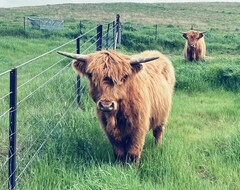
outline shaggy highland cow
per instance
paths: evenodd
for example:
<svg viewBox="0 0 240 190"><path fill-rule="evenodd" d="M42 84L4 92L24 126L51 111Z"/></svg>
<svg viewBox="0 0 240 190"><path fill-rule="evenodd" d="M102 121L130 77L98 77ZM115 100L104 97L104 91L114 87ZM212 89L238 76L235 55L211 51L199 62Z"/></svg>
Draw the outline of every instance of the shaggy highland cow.
<svg viewBox="0 0 240 190"><path fill-rule="evenodd" d="M182 33L183 37L187 40L186 41L184 49L184 57L186 61L205 61L206 47L204 37L204 33L206 32L199 32L194 30L190 30L190 31Z"/></svg>
<svg viewBox="0 0 240 190"><path fill-rule="evenodd" d="M72 64L77 73L81 73L89 79L90 83L90 95L96 104L98 117L105 132L113 148L114 154L117 159L124 162L127 158L132 161L139 161L144 144L146 134L149 129L153 129L153 135L157 144L161 143L164 130L164 126L168 118L171 107L175 81L174 68L168 58L162 54L156 51L145 51L140 54L131 56L125 55L112 50L110 51L100 51L87 55L82 55L63 52L57 52L65 56L75 59Z"/></svg>

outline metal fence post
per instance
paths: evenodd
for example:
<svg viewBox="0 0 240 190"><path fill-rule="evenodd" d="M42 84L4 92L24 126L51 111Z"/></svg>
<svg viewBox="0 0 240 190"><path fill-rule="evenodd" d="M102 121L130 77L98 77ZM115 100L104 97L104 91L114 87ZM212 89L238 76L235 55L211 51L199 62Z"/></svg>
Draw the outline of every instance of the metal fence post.
<svg viewBox="0 0 240 190"><path fill-rule="evenodd" d="M97 25L97 37L96 50L98 51L102 49L102 25Z"/></svg>
<svg viewBox="0 0 240 190"><path fill-rule="evenodd" d="M156 41L158 37L158 25L156 23L155 36Z"/></svg>
<svg viewBox="0 0 240 190"><path fill-rule="evenodd" d="M77 75L77 102L80 107L81 101L81 82L80 75ZM81 37L79 36L76 40L76 53L79 54L80 54L80 41Z"/></svg>
<svg viewBox="0 0 240 190"><path fill-rule="evenodd" d="M24 30L25 32L26 20L25 22L26 18L24 16L23 19Z"/></svg>
<svg viewBox="0 0 240 190"><path fill-rule="evenodd" d="M80 35L82 35L82 22L80 21L79 25Z"/></svg>
<svg viewBox="0 0 240 190"><path fill-rule="evenodd" d="M113 49L116 49L116 30L115 21L113 21Z"/></svg>
<svg viewBox="0 0 240 190"><path fill-rule="evenodd" d="M17 109L17 70L18 69L14 68L10 71L10 100L9 123L9 152L8 171L8 189L11 190L15 189L16 183L16 129Z"/></svg>

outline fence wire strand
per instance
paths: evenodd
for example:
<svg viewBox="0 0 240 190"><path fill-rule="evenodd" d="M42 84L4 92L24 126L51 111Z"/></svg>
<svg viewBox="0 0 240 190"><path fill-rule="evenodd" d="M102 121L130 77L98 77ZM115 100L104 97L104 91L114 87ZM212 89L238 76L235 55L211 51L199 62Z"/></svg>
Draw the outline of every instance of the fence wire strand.
<svg viewBox="0 0 240 190"><path fill-rule="evenodd" d="M64 97L64 91L58 95L58 100L64 99L65 102L71 102L68 107L67 106L64 113L60 111L55 114L51 114L57 119L53 128L49 127L51 122L51 118L42 118L43 114L36 114L27 109L25 113L32 118L35 126L42 123L46 126L42 129L38 128L37 134L31 133L27 130L26 137L24 134L20 135L21 139L21 143L17 147L15 152L11 152L10 147L8 150L11 154L8 158L4 156L5 160L3 165L0 166L1 171L5 171L5 168L10 159L14 156L17 156L18 160L18 164L14 171L8 176L7 180L3 181L2 188L6 186L13 175L19 170L15 182L20 181L23 175L37 156L44 146L49 140L51 136L58 126L59 126L70 109L76 101L78 97L77 95L73 96L71 94L69 98ZM102 37L102 43L95 49L97 49L104 46L104 42L103 39L107 38L105 46L114 48L115 40L117 33L113 33L116 29L117 24L113 24L113 22L110 22L108 28L108 30L104 31L102 36L97 39L83 51L80 53L85 53L90 50L93 46L97 44ZM26 101L33 97L36 93L49 84L52 80L58 76L71 65L71 61L67 65L62 68L55 74L51 76L43 83L19 101L15 110L11 110L11 108L0 115L0 119L9 113L18 110L23 104ZM97 26L78 36L74 39L67 42L49 51L44 53L21 64L15 67L16 69L21 68L32 63L37 60L77 40L85 36L94 30L96 30L98 26ZM47 68L31 78L16 88L20 89L48 71L66 58L62 58ZM68 91L73 91L73 89L77 90L82 92L86 85L83 85L77 88L76 87L76 83L73 85L66 85L72 80L72 76L66 78L68 79L60 83L59 87L61 90L63 86L67 86ZM82 47L90 42L100 34L100 31L98 33L87 39L84 43L80 43L80 47ZM42 109L47 102L52 100L48 98L40 103L40 106L37 106L38 110ZM0 98L0 100L3 100L13 92L9 92ZM12 69L7 70L7 71L0 73L0 77L12 71ZM16 134L16 132L10 131L10 135L7 137L10 137ZM24 120L22 121L18 121L20 125L26 124ZM48 113L53 113L54 108L48 111ZM29 130L31 125L30 122L28 128ZM29 159L24 159L28 156L29 154ZM30 145L25 147L25 143L26 144ZM37 150L34 149L35 145ZM42 143L39 145L36 143Z"/></svg>
<svg viewBox="0 0 240 190"><path fill-rule="evenodd" d="M1 73L0 72L0 77L2 77L2 76L11 72L11 69L10 69L6 71L5 71Z"/></svg>
<svg viewBox="0 0 240 190"><path fill-rule="evenodd" d="M30 160L26 165L24 169L22 170L18 176L17 175L16 181L18 181L18 180L23 174L32 162L33 160L37 155L42 148L45 144L55 129L59 124L68 111L72 106L75 101L76 101L77 97L78 96L76 96L68 108L62 116L57 123L50 132L47 136L46 138L34 154Z"/></svg>
<svg viewBox="0 0 240 190"><path fill-rule="evenodd" d="M22 171L16 179L16 181L17 181L29 166L32 162L34 157L36 157L36 156L39 152L43 146L47 141L48 139L62 119L66 114L76 100L77 98L77 96L76 96L67 109L55 126L50 132L51 133L47 133L46 128L44 128L35 140L27 150L23 153L25 155L23 155L18 163L18 165L11 175L10 174L7 180L8 181L11 177L17 170L19 165L30 151L33 146L34 146L41 135L45 132L45 134L48 134L44 141L40 146L36 152L34 154L30 160ZM12 156L8 158L2 166L2 168L7 164L9 159L10 159L18 153L16 152L15 152L10 155ZM4 187L5 186L7 182L5 182L2 187ZM68 101L73 97L71 97L66 101Z"/></svg>
<svg viewBox="0 0 240 190"><path fill-rule="evenodd" d="M33 116L35 115L30 112L27 112L29 116L30 115L32 117L34 117L37 121L38 119L38 122L34 124L37 125L42 122L40 119L40 118ZM19 147L23 147L22 146L26 141L32 134L29 133L22 141L22 142L19 146ZM40 109L44 106L44 102L41 102L41 107L40 105L39 110L42 110ZM75 87L75 84L70 87L71 89ZM67 100L65 101L69 101L71 97ZM65 84L66 80L65 82L62 84Z"/></svg>
<svg viewBox="0 0 240 190"><path fill-rule="evenodd" d="M4 99L12 93L13 92L10 92L0 98L0 100L3 100Z"/></svg>
<svg viewBox="0 0 240 190"><path fill-rule="evenodd" d="M10 112L11 108L10 108L6 111L1 115L0 114L0 119L6 115L6 114Z"/></svg>
<svg viewBox="0 0 240 190"><path fill-rule="evenodd" d="M33 77L18 87L17 89L19 89L27 84L39 76L43 74L58 64L62 61L66 59L66 57L65 57L61 59L46 69ZM76 49L73 51L71 52L74 52L76 51Z"/></svg>
<svg viewBox="0 0 240 190"><path fill-rule="evenodd" d="M54 64L43 71L33 77L18 87L17 89L19 89L27 84L39 76L46 72L50 69L55 66L60 62L66 58L64 58L60 60Z"/></svg>
<svg viewBox="0 0 240 190"><path fill-rule="evenodd" d="M69 63L58 72L54 75L47 81L40 86L29 94L24 98L17 103L17 106L20 106L22 103L23 102L25 101L35 94L38 90L42 88L52 80L60 73L68 67L71 63L72 62Z"/></svg>

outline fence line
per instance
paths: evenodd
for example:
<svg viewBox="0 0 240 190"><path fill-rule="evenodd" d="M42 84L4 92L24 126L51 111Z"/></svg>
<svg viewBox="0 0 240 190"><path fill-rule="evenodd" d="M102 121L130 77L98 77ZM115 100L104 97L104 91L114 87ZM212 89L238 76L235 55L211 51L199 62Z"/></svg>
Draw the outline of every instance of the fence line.
<svg viewBox="0 0 240 190"><path fill-rule="evenodd" d="M25 141L31 134L27 135L23 140L23 142L19 145L21 148L22 145ZM34 117L34 115L32 115L29 111L28 114ZM15 156L16 152L15 154L14 152L10 158L13 156ZM43 134L41 133L47 129L43 129L43 131L39 134ZM2 165L3 167L7 162L7 161ZM30 148L28 148L30 151L31 147L33 146L30 146ZM34 145L34 142L31 144ZM22 160L21 158L20 163ZM67 81L63 82L66 83L66 82ZM70 99L66 100L69 101L69 100ZM41 105L44 106L44 104ZM24 154L23 158L25 156ZM73 84L72 87L73 89ZM9 109L8 111L10 111ZM37 119L39 119L38 117ZM39 122L40 124L40 121ZM36 139L37 141L37 138Z"/></svg>
<svg viewBox="0 0 240 190"><path fill-rule="evenodd" d="M76 37L76 38L65 43L60 46L57 47L51 50L40 55L25 62L15 67L18 68L22 67L38 59L51 53L71 43L75 41L76 41L76 39L84 37L86 35L92 31L98 27L96 27L91 29L90 30L83 34ZM0 77L4 75L9 73L12 70L10 69L4 72L0 73Z"/></svg>
<svg viewBox="0 0 240 190"><path fill-rule="evenodd" d="M12 93L13 92L10 92L0 98L0 100L3 100L4 99Z"/></svg>
<svg viewBox="0 0 240 190"><path fill-rule="evenodd" d="M23 102L25 101L35 94L38 90L42 88L52 80L60 73L68 67L71 63L71 62L68 64L58 72L54 75L47 81L40 86L29 94L24 98L18 102L17 101L18 108L22 103Z"/></svg>
<svg viewBox="0 0 240 190"><path fill-rule="evenodd" d="M66 69L67 66L69 66L69 65L71 62L70 63L62 69L55 75L51 78L41 86L34 91L34 93L38 90L44 86L45 86L46 83L47 83L51 80L61 72L65 69ZM8 136L10 137L16 134L16 130L15 132L10 132L12 133ZM16 155L16 152L12 153L12 154L9 158L9 159ZM21 143L19 146L20 146L23 144ZM3 164L3 165L4 166L6 163ZM9 111L12 109L7 110ZM28 96L25 97L28 98ZM20 104L19 102L18 104ZM18 107L19 109L19 106Z"/></svg>
<svg viewBox="0 0 240 190"><path fill-rule="evenodd" d="M65 110L65 112L60 119L47 136L43 142L39 147L30 160L25 167L17 177L16 180L17 182L18 180L26 170L32 162L33 160L42 148L46 143L49 138L57 126L58 126L62 119L66 114L70 108L76 100L77 97L75 97L73 101L71 103L67 110L66 112ZM32 146L27 149L28 152L24 154L24 155L20 161L20 164L23 160L23 159L31 149L34 144L33 142L32 145ZM8 180L12 177L13 173L15 173L17 171L18 167L16 167L12 174L9 176ZM12 157L18 153L15 151L12 156ZM7 181L3 184L2 188L3 187L5 186ZM45 130L44 128L43 133ZM35 143L37 140L36 138ZM41 135L40 133L39 137Z"/></svg>
<svg viewBox="0 0 240 190"><path fill-rule="evenodd" d="M0 114L0 118L4 116L8 113L10 113L8 112L12 109L10 108L6 111L1 115Z"/></svg>
<svg viewBox="0 0 240 190"><path fill-rule="evenodd" d="M60 82L59 89L63 87L68 86L68 93L74 89L78 92L74 96L70 95L67 99L63 93L64 91L58 96L59 100L62 99L66 102L71 102L63 114L61 112L56 114L54 107L46 114L51 114L51 112L55 111L54 117L57 121L53 128L48 128L54 118L50 118L45 119L42 115L37 116L40 112L32 113L28 104L22 104L30 99L34 100L35 95L40 93L40 89L44 94L50 84L54 85L53 80L59 80L61 75L67 74L67 68L70 66L71 62L67 63L64 67L59 70L53 75L49 76L47 80L39 85L33 90L31 90L28 94L24 86L31 84L37 77L45 77L45 74L67 58L61 59L24 82L20 85L17 85L17 77L19 74L17 70L30 64L39 59L44 57L57 50L71 44L72 42L76 41L76 48L73 52L82 53L93 52L97 50L101 50L105 44L106 49L111 48L116 49L116 40L121 32L117 29L121 27L119 17L118 15L116 22L108 22L106 31L103 31L103 25L98 25L92 28L83 34L78 35L77 37L51 50L20 64L14 68L0 73L0 77L10 73L11 79L10 92L3 95L0 100L7 98L10 103L9 109L0 114L0 120L9 113L9 142L10 142L8 150L9 154L7 159L6 154L7 150L4 149L3 154L0 155L0 168L1 170L0 179L4 180L4 175L7 170L5 168L8 162L8 178L4 181L0 181L2 184L2 188L5 188L8 183L8 190L15 189L17 184L15 183L21 181L21 178L44 146L63 119L77 100L79 106L81 102L81 94L85 87L85 85L81 85L81 79L79 75L73 85L67 85L73 81L72 75L65 80ZM34 126L42 125L46 126L42 129L38 127L32 128L31 121L27 127L26 125L27 121L24 117L17 120L17 114L23 109L23 105L25 105L27 109L21 114L26 114L34 122ZM36 102L41 106L33 107L30 108L39 110L44 109L44 106L52 99L48 98L43 101ZM21 100L17 102L17 90L24 88L25 95ZM18 122L24 125L21 130L16 131L17 122ZM88 38L87 35L96 30L96 34ZM16 142L16 135L20 135L19 143ZM41 130L37 133L31 133L30 130ZM4 128L0 129L6 137L6 132ZM37 151L33 150L35 146L38 146ZM82 52L80 49L87 45ZM42 142L39 146L37 144L40 140ZM27 146L23 146L28 143L31 144ZM21 171L20 169L23 164L23 168ZM43 142L40 138L44 138ZM18 172L18 176L16 176L17 170ZM60 113L60 118L57 117ZM94 45L96 49L93 49ZM25 132L22 135L21 132ZM15 146L19 146L19 149ZM1 161L4 161L2 165ZM27 161L25 165L23 163ZM81 44L84 39L85 41ZM25 160L29 158L29 160Z"/></svg>
<svg viewBox="0 0 240 190"><path fill-rule="evenodd" d="M7 74L12 70L10 69L5 71L1 73L0 72L0 77L1 77L6 74Z"/></svg>
<svg viewBox="0 0 240 190"><path fill-rule="evenodd" d="M30 79L24 83L22 85L18 86L18 90L19 89L27 84L36 78L44 73L50 69L55 66L63 60L65 59L63 57L62 59L58 61L51 66L41 72L33 77L33 78Z"/></svg>
<svg viewBox="0 0 240 190"><path fill-rule="evenodd" d="M37 155L41 149L45 144L55 129L59 124L70 108L76 100L77 96L76 96L68 108L57 123L50 132L47 136L46 138L34 154L30 160L20 174L17 176L16 181L19 179L29 166L32 162L33 160Z"/></svg>

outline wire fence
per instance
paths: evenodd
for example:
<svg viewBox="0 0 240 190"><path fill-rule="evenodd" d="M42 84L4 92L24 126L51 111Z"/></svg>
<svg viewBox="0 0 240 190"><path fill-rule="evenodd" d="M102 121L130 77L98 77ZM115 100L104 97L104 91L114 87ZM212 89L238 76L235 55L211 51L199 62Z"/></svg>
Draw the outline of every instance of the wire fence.
<svg viewBox="0 0 240 190"><path fill-rule="evenodd" d="M28 169L38 156L44 154L44 147L54 138L53 134L58 133L59 128L65 117L73 107L81 104L81 96L87 82L79 76L75 77L72 73L71 64L67 58L63 58L57 55L57 50L86 54L103 49L116 49L117 44L120 44L121 29L119 15L117 15L116 21L103 25L97 25L86 32L79 35L74 39L69 41L64 44L25 62L7 71L0 73L0 131L0 189L14 189L19 185L24 186L24 178L29 176Z"/></svg>

